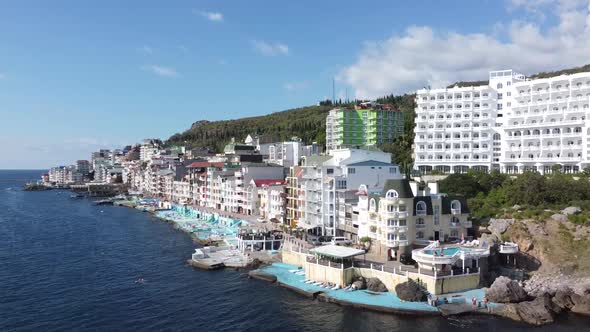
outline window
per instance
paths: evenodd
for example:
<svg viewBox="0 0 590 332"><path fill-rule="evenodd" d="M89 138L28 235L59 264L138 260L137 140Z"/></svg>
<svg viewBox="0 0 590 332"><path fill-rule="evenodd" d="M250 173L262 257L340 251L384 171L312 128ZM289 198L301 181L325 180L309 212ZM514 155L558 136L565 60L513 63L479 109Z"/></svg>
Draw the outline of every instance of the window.
<svg viewBox="0 0 590 332"><path fill-rule="evenodd" d="M348 168L348 174L355 174L355 168Z"/></svg>
<svg viewBox="0 0 590 332"><path fill-rule="evenodd" d="M397 173L397 169L394 167L390 167L389 169L389 173L391 174L395 174Z"/></svg>
<svg viewBox="0 0 590 332"><path fill-rule="evenodd" d="M347 187L347 181L345 180L337 180L336 187L336 189L346 189Z"/></svg>
<svg viewBox="0 0 590 332"><path fill-rule="evenodd" d="M386 194L386 198L397 198L398 196L398 195L397 191L393 190L388 190Z"/></svg>
<svg viewBox="0 0 590 332"><path fill-rule="evenodd" d="M388 219L387 222L387 226L391 227L393 226L397 226L397 220L393 219Z"/></svg>
<svg viewBox="0 0 590 332"><path fill-rule="evenodd" d="M334 173L334 169L330 168L328 168L326 172L328 174L333 174Z"/></svg>
<svg viewBox="0 0 590 332"><path fill-rule="evenodd" d="M376 204L375 199L371 199L370 201L370 205L369 207L370 211L373 211L373 213L376 209Z"/></svg>
<svg viewBox="0 0 590 332"><path fill-rule="evenodd" d="M439 225L440 221L440 206L436 205L434 207L434 223L435 225Z"/></svg>
<svg viewBox="0 0 590 332"><path fill-rule="evenodd" d="M406 210L406 205L399 205L398 207L398 211L401 212L405 212Z"/></svg>
<svg viewBox="0 0 590 332"><path fill-rule="evenodd" d="M451 208L452 212L461 213L461 203L457 200L453 200L451 203Z"/></svg>
<svg viewBox="0 0 590 332"><path fill-rule="evenodd" d="M503 85L502 87L502 83L498 83L497 85L497 89L502 89Z"/></svg>
<svg viewBox="0 0 590 332"><path fill-rule="evenodd" d="M426 213L426 203L422 201L419 201L416 205L416 213L419 215L425 215Z"/></svg>
<svg viewBox="0 0 590 332"><path fill-rule="evenodd" d="M420 231L419 230L416 234L416 238L419 239L423 239L424 237L424 232Z"/></svg>
<svg viewBox="0 0 590 332"><path fill-rule="evenodd" d="M387 205L387 212L395 212L395 205L391 204Z"/></svg>

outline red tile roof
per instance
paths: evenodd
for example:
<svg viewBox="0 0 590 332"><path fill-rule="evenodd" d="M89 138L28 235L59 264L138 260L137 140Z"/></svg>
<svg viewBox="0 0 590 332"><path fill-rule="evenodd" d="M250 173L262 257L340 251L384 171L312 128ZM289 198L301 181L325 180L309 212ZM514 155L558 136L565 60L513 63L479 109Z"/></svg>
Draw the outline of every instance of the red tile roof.
<svg viewBox="0 0 590 332"><path fill-rule="evenodd" d="M254 182L257 188L258 187L274 185L281 185L285 183L285 181L284 180L274 179L255 179Z"/></svg>

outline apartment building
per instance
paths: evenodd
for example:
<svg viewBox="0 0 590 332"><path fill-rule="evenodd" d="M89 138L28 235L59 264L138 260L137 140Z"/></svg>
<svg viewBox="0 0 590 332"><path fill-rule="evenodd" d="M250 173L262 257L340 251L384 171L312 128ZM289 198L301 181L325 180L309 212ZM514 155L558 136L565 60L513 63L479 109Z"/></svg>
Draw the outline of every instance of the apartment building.
<svg viewBox="0 0 590 332"><path fill-rule="evenodd" d="M336 149L347 148L358 148L366 146L375 146L386 143L392 143L397 136L403 133L403 116L402 112L389 105L383 105L372 102L367 102L356 106L352 109L337 108L330 111L326 119L326 147L328 151Z"/></svg>
<svg viewBox="0 0 590 332"><path fill-rule="evenodd" d="M375 149L340 149L329 151L329 155L317 156L311 156L303 159L302 166L293 166L287 179L288 189L288 208L287 219L288 223L311 231L321 235L335 235L340 221L339 205L341 201L340 197L346 195L346 192L367 183L371 190L381 190L387 179L400 179L404 176L400 174L398 166L390 163L391 155Z"/></svg>
<svg viewBox="0 0 590 332"><path fill-rule="evenodd" d="M423 173L434 171L446 173L461 173L471 169L486 170L497 169L507 173L521 173L526 170L534 170L544 173L551 172L556 165L568 173L579 172L589 164L587 115L590 98L590 73L580 73L540 79L530 79L511 70L490 71L488 84L437 89L422 89L417 91L414 148L415 168Z"/></svg>
<svg viewBox="0 0 590 332"><path fill-rule="evenodd" d="M436 183L432 183L422 190L418 190L418 184L405 179L389 179L380 193L371 193L368 186L360 185L357 194L359 198L358 205L358 238L368 237L372 240L371 251L387 259L397 259L400 253L410 253L414 246L421 246L426 245L431 241L442 241L456 240L466 237L468 229L472 226L469 220L469 210L463 198L454 198L438 192L438 187Z"/></svg>

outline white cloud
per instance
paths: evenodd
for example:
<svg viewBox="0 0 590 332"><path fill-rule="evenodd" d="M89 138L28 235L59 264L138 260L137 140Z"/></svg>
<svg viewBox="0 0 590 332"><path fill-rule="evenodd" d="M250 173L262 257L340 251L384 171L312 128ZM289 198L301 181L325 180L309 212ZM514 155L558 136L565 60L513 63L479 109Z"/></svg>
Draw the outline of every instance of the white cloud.
<svg viewBox="0 0 590 332"><path fill-rule="evenodd" d="M222 13L218 12L197 11L196 11L194 12L210 21L215 22L223 22L224 18Z"/></svg>
<svg viewBox="0 0 590 332"><path fill-rule="evenodd" d="M159 76L168 77L175 77L179 76L179 74L176 70L175 68L157 65L146 65L141 67L142 70L150 72Z"/></svg>
<svg viewBox="0 0 590 332"><path fill-rule="evenodd" d="M494 25L492 34L476 33L466 34L451 32L438 32L427 26L415 26L407 28L405 32L383 41L367 43L359 55L355 63L341 70L337 78L352 87L357 98L372 98L391 93L406 93L425 86L439 87L463 80L485 80L489 70L507 69L511 68L527 74L582 65L590 62L590 11L587 0L583 3L575 0L554 2L550 4L538 0L543 6L547 6L556 11L558 23L542 29L536 22L514 20L507 24Z"/></svg>
<svg viewBox="0 0 590 332"><path fill-rule="evenodd" d="M306 89L309 87L309 82L307 81L299 81L295 82L288 82L284 84L284 88L288 91L298 91Z"/></svg>
<svg viewBox="0 0 590 332"><path fill-rule="evenodd" d="M153 54L153 48L147 45L145 45L140 48L139 47L139 51L145 54L149 55Z"/></svg>
<svg viewBox="0 0 590 332"><path fill-rule="evenodd" d="M289 48L286 44L280 43L276 43L268 42L260 40L252 40L252 44L255 50L266 56L289 55Z"/></svg>

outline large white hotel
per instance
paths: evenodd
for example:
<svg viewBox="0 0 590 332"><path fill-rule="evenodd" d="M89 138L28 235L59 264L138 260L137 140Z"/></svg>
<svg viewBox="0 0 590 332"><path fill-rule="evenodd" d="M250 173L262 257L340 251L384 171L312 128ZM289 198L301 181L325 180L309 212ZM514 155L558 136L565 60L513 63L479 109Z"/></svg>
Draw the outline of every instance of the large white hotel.
<svg viewBox="0 0 590 332"><path fill-rule="evenodd" d="M457 173L472 169L488 170L496 169L508 173L520 173L526 170L534 170L544 173L551 172L553 165L559 165L563 172L571 173L580 171L590 164L589 144L588 137L590 126L587 120L590 101L590 72L572 74L540 79L530 79L511 70L491 71L487 85L418 90L416 98L415 140L414 147L415 168L426 174L434 170L445 173Z"/></svg>

